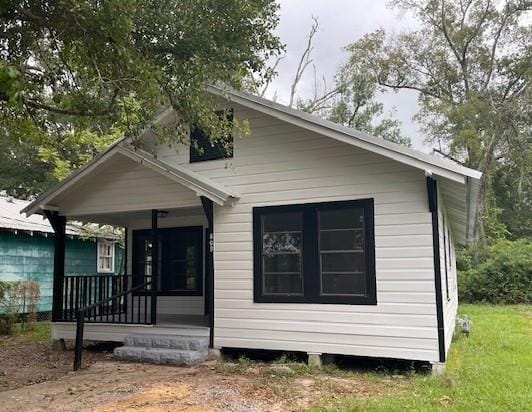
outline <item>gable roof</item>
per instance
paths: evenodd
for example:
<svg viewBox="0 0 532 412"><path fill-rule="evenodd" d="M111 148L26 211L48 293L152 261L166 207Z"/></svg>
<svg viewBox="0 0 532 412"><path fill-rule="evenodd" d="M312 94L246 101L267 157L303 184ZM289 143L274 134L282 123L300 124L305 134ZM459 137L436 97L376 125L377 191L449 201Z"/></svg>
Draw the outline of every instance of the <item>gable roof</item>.
<svg viewBox="0 0 532 412"><path fill-rule="evenodd" d="M211 86L207 89L213 94L266 114L283 121L321 134L352 145L368 150L421 169L430 171L448 178L461 181L466 177L470 177L474 179L480 179L481 172L463 166L449 160L444 159L365 133L322 118L251 94L231 89Z"/></svg>
<svg viewBox="0 0 532 412"><path fill-rule="evenodd" d="M464 242L473 236L473 221L476 214L476 203L479 187L480 172L460 165L454 162L412 149L326 120L314 115L282 105L254 95L226 88L210 86L206 90L214 95L273 117L282 121L342 142L383 156L396 161L424 171L426 175L433 175L441 178L441 192L446 201L453 230L459 242ZM108 148L94 157L88 164L74 172L65 180L39 197L21 211L30 215L45 207L52 207L51 200L55 197L116 153L120 153L158 172L196 192L197 196L205 196L221 206L231 199L239 199L239 194L201 175L181 166L171 166L159 160L149 153L131 146L128 139L123 138L116 141ZM173 109L167 108L156 118L155 122L167 122L173 114Z"/></svg>
<svg viewBox="0 0 532 412"><path fill-rule="evenodd" d="M169 178L193 191L199 196L204 196L210 199L218 205L223 205L232 199L239 199L239 194L205 177L186 168L178 166L171 166L157 159L150 153L134 147L128 143L127 139L122 138L115 142L105 150L96 155L92 160L82 167L72 173L64 180L41 195L27 206L22 209L20 213L25 213L31 215L38 212L43 209L54 210L53 199L115 155L120 154L125 156Z"/></svg>
<svg viewBox="0 0 532 412"><path fill-rule="evenodd" d="M451 225L458 242L464 243L473 237L473 233L480 179L482 173L476 170L462 166L455 162L429 154L329 121L317 116L247 93L217 86L209 86L208 91L212 94L265 114L290 124L383 156L424 171L426 175L432 175L443 178L440 186L442 195L447 201L447 211L451 219Z"/></svg>

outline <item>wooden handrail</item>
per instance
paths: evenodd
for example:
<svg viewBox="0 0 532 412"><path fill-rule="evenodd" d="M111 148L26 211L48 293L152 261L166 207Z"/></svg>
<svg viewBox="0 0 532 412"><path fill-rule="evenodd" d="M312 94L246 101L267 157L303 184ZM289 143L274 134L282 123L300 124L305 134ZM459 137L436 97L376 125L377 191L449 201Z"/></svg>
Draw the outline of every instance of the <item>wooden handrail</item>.
<svg viewBox="0 0 532 412"><path fill-rule="evenodd" d="M102 305L133 293L137 291L146 289L147 286L151 285L151 281L147 281L130 289L101 300L92 304L78 309L76 315L76 335L75 346L74 365L73 367L74 371L78 371L81 367L83 343L85 316L87 312L96 308Z"/></svg>

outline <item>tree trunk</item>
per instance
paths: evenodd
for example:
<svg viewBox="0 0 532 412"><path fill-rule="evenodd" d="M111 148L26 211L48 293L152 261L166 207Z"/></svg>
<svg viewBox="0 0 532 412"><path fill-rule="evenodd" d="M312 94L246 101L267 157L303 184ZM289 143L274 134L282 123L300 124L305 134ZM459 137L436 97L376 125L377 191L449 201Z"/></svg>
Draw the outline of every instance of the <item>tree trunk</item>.
<svg viewBox="0 0 532 412"><path fill-rule="evenodd" d="M486 244L485 222L486 212L486 200L488 192L490 175L492 170L495 150L497 141L498 141L496 132L494 133L486 149L483 160L479 166L479 168L482 173L480 183L478 196L476 200L477 208L477 212L475 217L474 236L474 244L481 246Z"/></svg>

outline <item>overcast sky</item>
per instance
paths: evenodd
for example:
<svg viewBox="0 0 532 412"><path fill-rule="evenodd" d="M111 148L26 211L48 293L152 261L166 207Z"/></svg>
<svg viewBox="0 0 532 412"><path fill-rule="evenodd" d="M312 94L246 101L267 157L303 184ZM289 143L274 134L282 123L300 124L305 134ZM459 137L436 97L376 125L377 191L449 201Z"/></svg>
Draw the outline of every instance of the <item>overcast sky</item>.
<svg viewBox="0 0 532 412"><path fill-rule="evenodd" d="M333 78L337 68L347 59L347 54L342 50L344 46L359 39L365 34L382 27L388 31L397 32L417 26L412 17L386 7L384 0L278 0L281 6L280 21L277 32L286 47L286 58L280 62L277 70L279 74L268 90L267 97L271 98L276 91L280 103L288 103L290 86L301 55L305 47L313 16L319 18L319 30L314 39L313 59L319 76L325 76L329 84L333 85ZM415 148L430 152L430 147L423 146L423 137L419 130L419 125L412 120L412 116L417 112L417 93L408 91L397 93L389 92L379 98L385 105L385 112L395 110L395 115L402 123L403 134L410 137ZM313 91L313 70L309 67L298 87L298 96L308 96Z"/></svg>

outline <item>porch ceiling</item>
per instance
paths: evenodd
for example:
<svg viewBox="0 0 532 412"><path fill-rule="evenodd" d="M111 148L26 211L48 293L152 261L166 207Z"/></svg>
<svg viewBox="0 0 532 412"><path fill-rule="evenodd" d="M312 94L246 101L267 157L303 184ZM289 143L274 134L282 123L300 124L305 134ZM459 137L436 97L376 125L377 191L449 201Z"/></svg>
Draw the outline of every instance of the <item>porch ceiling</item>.
<svg viewBox="0 0 532 412"><path fill-rule="evenodd" d="M70 215L68 219L79 221L85 223L93 223L117 226L129 226L133 223L145 222L146 226L151 225L151 209L126 212L119 212L79 215ZM200 206L195 207L169 208L160 209L167 214L159 220L163 225L166 220L170 220L173 218L177 218L195 216L204 216L204 209Z"/></svg>

